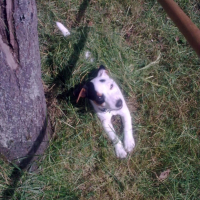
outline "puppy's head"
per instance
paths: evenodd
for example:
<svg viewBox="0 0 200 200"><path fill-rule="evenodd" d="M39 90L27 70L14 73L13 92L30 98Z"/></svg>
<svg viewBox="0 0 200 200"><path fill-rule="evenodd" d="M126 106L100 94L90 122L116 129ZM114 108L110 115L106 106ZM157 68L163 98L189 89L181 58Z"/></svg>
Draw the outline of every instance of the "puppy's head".
<svg viewBox="0 0 200 200"><path fill-rule="evenodd" d="M98 70L97 75L96 77L89 82L84 85L80 91L79 96L78 94L77 103L81 97L86 97L92 101L100 110L104 109L115 110L121 109L123 106L123 97L121 92L118 86L115 82L114 80L109 77L108 72L105 67L101 65Z"/></svg>

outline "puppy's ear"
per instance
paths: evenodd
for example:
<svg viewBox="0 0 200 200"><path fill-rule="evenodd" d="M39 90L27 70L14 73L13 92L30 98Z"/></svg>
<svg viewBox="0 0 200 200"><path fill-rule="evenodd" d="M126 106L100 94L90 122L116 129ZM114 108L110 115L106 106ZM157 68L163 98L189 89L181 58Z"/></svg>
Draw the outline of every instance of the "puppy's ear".
<svg viewBox="0 0 200 200"><path fill-rule="evenodd" d="M100 65L98 69L101 70L102 69L106 70L106 67L102 65Z"/></svg>
<svg viewBox="0 0 200 200"><path fill-rule="evenodd" d="M100 65L98 71L97 76L100 77L105 76L103 75L108 75L108 72L105 67L106 66Z"/></svg>
<svg viewBox="0 0 200 200"><path fill-rule="evenodd" d="M78 97L76 101L77 104L79 100L81 98L85 98L87 96L87 92L86 88L82 88L79 93Z"/></svg>

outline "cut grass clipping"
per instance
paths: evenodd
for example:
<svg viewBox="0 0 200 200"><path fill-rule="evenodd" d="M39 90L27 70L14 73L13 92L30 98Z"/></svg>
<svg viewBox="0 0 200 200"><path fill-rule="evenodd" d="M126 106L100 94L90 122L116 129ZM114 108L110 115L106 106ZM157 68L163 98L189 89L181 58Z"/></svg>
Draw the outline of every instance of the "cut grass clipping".
<svg viewBox="0 0 200 200"><path fill-rule="evenodd" d="M159 4L153 0L121 0L117 1L101 0L85 0L81 1L73 0L38 0L38 23L42 68L42 74L47 100L49 116L54 129L54 134L49 147L38 163L39 168L37 172L25 172L14 189L13 199L132 199L136 200L169 199L200 199L200 150L200 128L200 110L199 106L200 96L200 60ZM113 147L103 130L99 121L88 100L82 99L77 105L70 92L76 85L88 79L91 72L101 64L105 65L111 75L120 86L126 99L132 115L137 144L133 153L124 160L116 159ZM200 6L197 0L176 0L179 5L198 27L200 27ZM13 168L1 159L0 172L0 197L13 181L9 178ZM67 26L71 34L67 37L63 37L56 27L56 20ZM114 118L114 123L118 133L121 134L120 118Z"/></svg>

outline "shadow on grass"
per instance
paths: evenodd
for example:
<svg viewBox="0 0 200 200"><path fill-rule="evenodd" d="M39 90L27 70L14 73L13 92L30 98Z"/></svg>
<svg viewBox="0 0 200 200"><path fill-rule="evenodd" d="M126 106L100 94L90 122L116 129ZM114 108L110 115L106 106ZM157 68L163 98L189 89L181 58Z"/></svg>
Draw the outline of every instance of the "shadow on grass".
<svg viewBox="0 0 200 200"><path fill-rule="evenodd" d="M71 26L75 28L78 26L77 31L76 31L80 36L78 42L74 44L72 48L74 50L73 51L68 60L66 65L57 75L54 79L52 84L54 89L48 93L45 94L46 98L50 97L49 99L51 102L51 97L55 95L56 93L56 99L59 100L65 100L69 99L72 104L76 107L81 107L82 105L80 101L78 106L76 103L77 96L79 92L84 84L84 80L83 79L82 83L76 85L72 88L68 89L65 88L66 86L67 81L72 77L72 73L79 59L81 53L85 46L88 36L89 30L90 32L90 28L86 23L86 26L82 26L78 27L85 13L86 10L89 5L90 1L91 0L83 0L83 1L80 6L76 18L75 23ZM89 77L94 74L94 71L91 71L88 75ZM57 95L58 88L60 88L62 93L61 93Z"/></svg>
<svg viewBox="0 0 200 200"><path fill-rule="evenodd" d="M82 19L85 13L86 9L88 6L90 2L90 0L84 0L80 6L79 9L78 13L76 17L76 20L74 26L78 26Z"/></svg>
<svg viewBox="0 0 200 200"><path fill-rule="evenodd" d="M59 86L61 84L65 84L66 81L71 77L71 73L75 67L80 56L80 54L84 47L87 40L89 29L89 27L85 26L87 27L81 27L76 31L81 33L79 41L75 44L74 44L73 48L73 52L70 57L68 61L66 66L60 71L54 80L54 84L57 86Z"/></svg>
<svg viewBox="0 0 200 200"><path fill-rule="evenodd" d="M61 90L65 90L65 83L71 78L72 74L73 71L76 66L78 60L80 56L81 52L84 48L87 40L89 31L90 31L90 27L86 26L82 26L77 29L77 33L80 33L80 37L77 43L74 44L72 48L73 50L72 54L71 54L69 59L66 65L57 75L54 79L53 83L54 87L55 90L60 87L64 89ZM80 23L90 2L90 0L84 0L80 6L77 14L75 23L71 26L73 27L75 27L79 26ZM60 99L66 99L66 97L70 97L70 99L74 99L75 98L73 94L74 89L76 89L76 90L80 88L82 84L80 86L78 83L78 85L71 89L63 92L59 95L57 97L58 101Z"/></svg>
<svg viewBox="0 0 200 200"><path fill-rule="evenodd" d="M46 131L47 127L47 119L46 119L43 125L43 127L38 137L34 143L31 149L28 153L26 157L22 160L18 166L15 166L10 177L11 183L9 187L3 191L1 199L11 199L13 196L17 187L19 181L23 174L23 171L27 169L30 163L34 158L35 154L39 148L45 136ZM85 45L87 38L89 30L89 29L86 25L85 27L81 27L77 30L81 32L81 36L78 42L73 47L73 52L65 68L61 71L60 72L55 79L55 83L56 87L59 86L61 80L64 84L66 80L68 80L70 76L71 78L71 72L74 68L75 67L78 60L81 52ZM78 13L76 17L76 23L75 21L74 27L79 25L80 22L83 17L87 7L88 7L90 0L84 0L80 6L79 9ZM71 94L71 89L69 92L68 90L68 96L70 91ZM60 94L60 98L64 95L62 94L61 96Z"/></svg>

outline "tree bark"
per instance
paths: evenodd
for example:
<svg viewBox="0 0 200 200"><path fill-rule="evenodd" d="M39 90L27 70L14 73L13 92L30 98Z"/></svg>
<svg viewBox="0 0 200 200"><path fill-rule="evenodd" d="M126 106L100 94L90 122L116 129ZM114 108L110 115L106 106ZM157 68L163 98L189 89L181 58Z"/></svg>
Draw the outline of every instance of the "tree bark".
<svg viewBox="0 0 200 200"><path fill-rule="evenodd" d="M47 112L45 99L41 76L40 56L37 29L37 13L35 0L0 0L0 80L0 153L10 161L14 161L18 163L22 162L23 159L29 157L28 162L32 159L34 155L42 153L48 144L48 140L47 129L48 125L47 118Z"/></svg>

